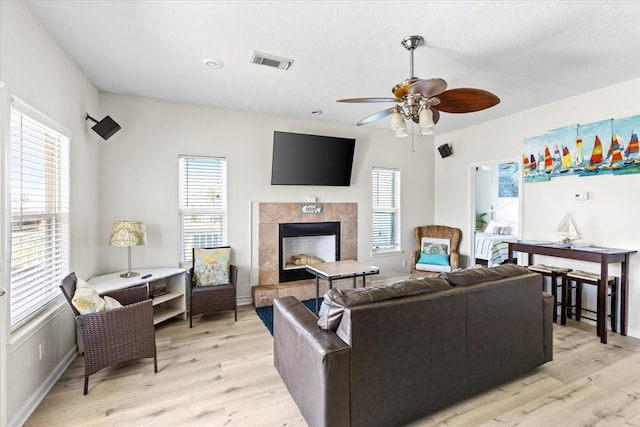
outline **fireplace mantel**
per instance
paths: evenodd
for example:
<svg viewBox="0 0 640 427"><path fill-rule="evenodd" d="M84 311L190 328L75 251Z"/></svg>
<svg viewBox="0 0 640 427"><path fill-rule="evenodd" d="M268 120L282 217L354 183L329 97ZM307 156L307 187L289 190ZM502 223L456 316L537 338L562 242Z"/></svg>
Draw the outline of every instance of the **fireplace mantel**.
<svg viewBox="0 0 640 427"><path fill-rule="evenodd" d="M259 203L258 210L258 285L279 285L279 261L278 256L279 234L279 223L327 222L335 221L340 223L341 236L340 243L341 259L357 259L357 203L323 203L323 210L319 213L303 213L301 207L302 203ZM293 284L296 282L289 282L286 284Z"/></svg>

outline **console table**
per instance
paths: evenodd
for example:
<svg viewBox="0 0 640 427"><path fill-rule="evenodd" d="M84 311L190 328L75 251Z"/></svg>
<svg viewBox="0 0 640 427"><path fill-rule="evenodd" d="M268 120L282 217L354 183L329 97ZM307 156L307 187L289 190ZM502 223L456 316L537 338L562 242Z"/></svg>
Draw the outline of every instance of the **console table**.
<svg viewBox="0 0 640 427"><path fill-rule="evenodd" d="M369 275L379 274L379 268L375 266L365 264L352 260L340 261L310 265L306 265L306 270L316 276L316 308L315 312L318 313L319 309L319 279L321 278L329 281L329 289L331 289L333 280L348 278L353 278L353 287L356 288L356 277L362 277L363 287L366 286L365 277Z"/></svg>
<svg viewBox="0 0 640 427"><path fill-rule="evenodd" d="M186 300L185 296L186 270L181 268L151 268L135 269L141 275L129 278L120 278L120 272L93 277L86 281L102 295L112 291L143 284L147 286L150 297L153 298L154 325L173 317L180 316L186 320Z"/></svg>
<svg viewBox="0 0 640 427"><path fill-rule="evenodd" d="M621 335L626 335L627 321L627 315L628 267L629 255L638 251L632 250L590 246L578 246L572 245L568 247L558 243L520 240L516 242L509 242L508 259L513 259L513 252L528 253L528 264L533 265L533 254L598 263L600 263L600 284L598 288L597 329L602 343L607 343L606 314L606 304L608 268L610 263L620 263L620 327ZM562 317L566 316L563 309ZM563 294L563 302L565 297Z"/></svg>

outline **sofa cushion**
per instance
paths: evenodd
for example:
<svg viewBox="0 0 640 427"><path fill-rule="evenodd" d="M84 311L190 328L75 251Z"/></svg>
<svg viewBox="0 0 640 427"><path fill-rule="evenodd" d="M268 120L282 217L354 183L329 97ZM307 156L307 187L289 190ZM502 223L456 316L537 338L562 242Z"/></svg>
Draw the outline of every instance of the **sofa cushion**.
<svg viewBox="0 0 640 427"><path fill-rule="evenodd" d="M480 283L512 277L530 273L530 271L525 267L514 264L505 264L489 268L472 268L447 274L446 279L451 286L465 286L474 285Z"/></svg>
<svg viewBox="0 0 640 427"><path fill-rule="evenodd" d="M351 307L381 301L424 293L430 293L452 288L446 280L439 278L423 278L421 279L408 279L382 286L375 286L367 288L331 289L324 295L324 299L319 312L318 326L323 329L335 331L340 323L345 307Z"/></svg>

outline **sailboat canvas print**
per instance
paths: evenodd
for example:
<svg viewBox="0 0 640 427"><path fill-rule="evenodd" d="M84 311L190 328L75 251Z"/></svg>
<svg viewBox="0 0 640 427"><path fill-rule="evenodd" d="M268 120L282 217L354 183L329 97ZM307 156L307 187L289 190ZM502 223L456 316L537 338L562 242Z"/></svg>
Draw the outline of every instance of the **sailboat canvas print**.
<svg viewBox="0 0 640 427"><path fill-rule="evenodd" d="M548 140L550 151L552 147L552 161L550 173L552 177L571 175L575 173L575 169L576 160L571 153L579 154L578 139L578 124L572 125L550 130L548 134Z"/></svg>
<svg viewBox="0 0 640 427"><path fill-rule="evenodd" d="M638 139L638 131L640 128L640 115L636 115L620 119L613 120L613 132L612 143L607 153L610 160L611 167L615 175L630 174L635 174L640 173L640 149Z"/></svg>
<svg viewBox="0 0 640 427"><path fill-rule="evenodd" d="M524 139L523 143L524 147L522 171L523 169L523 179L525 183L549 181L551 178L551 174L546 172L545 163L545 152L548 151L548 135L545 134ZM547 157L547 164L550 157L550 151Z"/></svg>
<svg viewBox="0 0 640 427"><path fill-rule="evenodd" d="M640 114L619 119L609 119L586 124L572 125L550 130L547 134L523 139L524 151L522 161L522 169L525 183L548 181L552 178L571 175L588 176L611 174L617 175L636 174L640 173L640 149L638 135L640 128Z"/></svg>
<svg viewBox="0 0 640 427"><path fill-rule="evenodd" d="M609 119L578 126L578 134L582 140L584 145L584 155L583 166L577 167L576 172L581 176L588 176L602 174L611 174L613 171L606 159L605 145L606 143L608 148L612 140L612 119Z"/></svg>

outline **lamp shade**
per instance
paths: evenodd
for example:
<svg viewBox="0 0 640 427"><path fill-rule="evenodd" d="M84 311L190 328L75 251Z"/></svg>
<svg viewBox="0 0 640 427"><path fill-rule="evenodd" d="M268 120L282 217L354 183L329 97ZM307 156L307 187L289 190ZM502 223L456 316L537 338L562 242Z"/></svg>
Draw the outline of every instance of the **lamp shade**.
<svg viewBox="0 0 640 427"><path fill-rule="evenodd" d="M124 247L146 245L147 243L147 236L144 222L136 221L116 221L114 222L109 242L109 246L117 246Z"/></svg>

